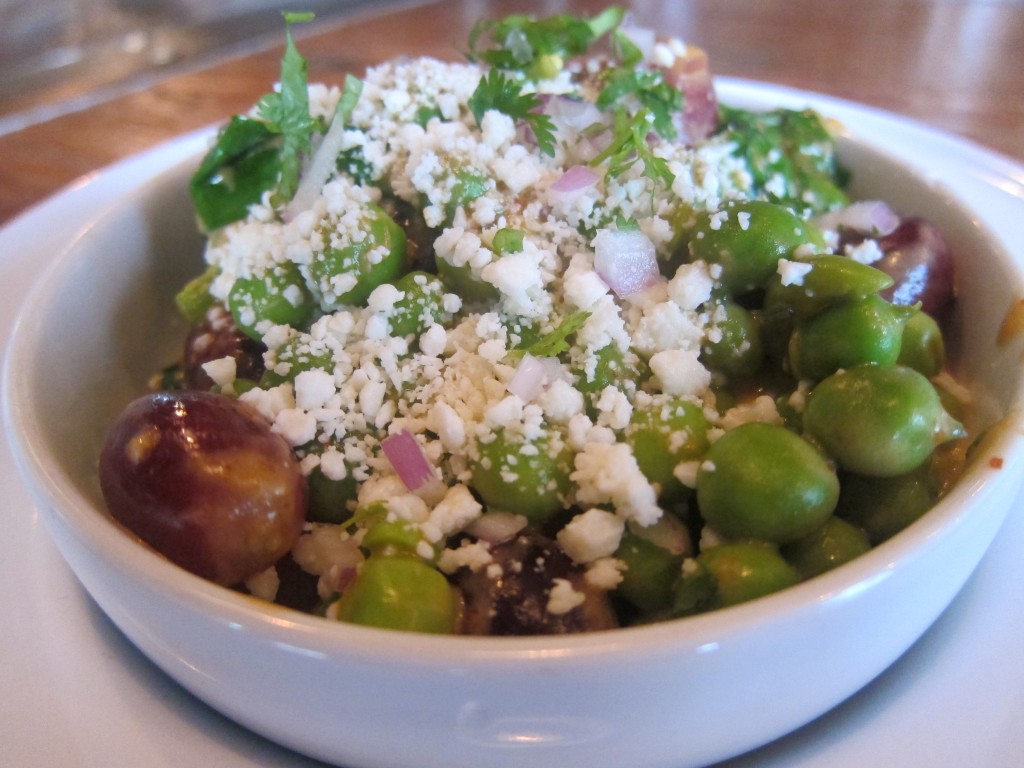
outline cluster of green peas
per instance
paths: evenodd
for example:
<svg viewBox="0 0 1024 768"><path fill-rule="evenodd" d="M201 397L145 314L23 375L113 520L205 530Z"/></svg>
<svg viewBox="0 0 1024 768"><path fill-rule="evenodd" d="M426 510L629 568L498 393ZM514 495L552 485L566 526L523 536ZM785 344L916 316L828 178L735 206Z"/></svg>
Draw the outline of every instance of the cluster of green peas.
<svg viewBox="0 0 1024 768"><path fill-rule="evenodd" d="M937 322L917 308L894 305L878 296L893 280L878 269L826 252L820 231L783 206L759 201L730 203L721 210L680 213L674 263L699 259L722 268L713 300L718 333L702 345L701 359L715 374L718 409L753 393L774 395L785 424L751 423L730 430L712 444L705 408L688 400L660 395L637 409L623 435L667 513L696 531L704 523L725 540L693 557L661 547L641 530L628 529L615 556L627 564L615 596L632 622L671 618L742 602L780 589L848 561L895 533L933 504L938 494L936 446L965 436L930 380L944 367L943 338ZM294 265L278 266L264 275L237 280L226 303L242 330L256 338L259 320L304 328L323 310L363 303L375 287L392 282L403 294L389 320L393 334L415 336L446 317L441 303L444 292L466 293L466 276L449 270L406 272L406 234L385 209L370 205L365 213L368 236L363 242L317 255L307 281ZM339 618L359 623L430 632L454 632L458 610L446 578L415 553L419 535L362 512L370 558L337 607ZM556 431L549 431L525 452L523 438L499 432L472 455L473 489L488 508L514 510L543 530L564 521L574 456ZM579 389L592 400L609 384L632 390L647 376L643 359L610 346L598 352L596 372L575 369ZM352 522L346 509L356 494L356 479L330 480L316 469L310 477L310 520L331 523ZM286 375L269 368L259 386L274 386L304 370L333 367L329 352L313 353L297 339L276 351L277 361L291 365ZM325 304L310 286L338 274L356 275L355 288ZM695 492L682 484L672 470L683 461L700 461ZM778 272L780 258L809 265L801 280L786 282ZM384 244L386 257L371 264L365 255ZM516 334L529 341L532 329L517 325ZM326 447L315 441L303 450L315 452Z"/></svg>
<svg viewBox="0 0 1024 768"><path fill-rule="evenodd" d="M931 381L944 366L944 343L938 322L915 307L893 305L878 295L894 283L886 273L841 255L797 255L821 244L821 233L785 208L763 202L742 202L725 207L726 213L695 213L683 230L682 245L689 257L721 265L721 341L704 344L703 361L717 373L722 403L744 390L772 394L785 423L748 423L725 432L704 454L697 477L695 500L701 520L725 541L686 561L635 538L627 543L625 587L639 609L656 617L677 616L743 602L781 589L845 563L902 529L936 502L950 456L936 448L967 436L963 425L947 411L944 397ZM809 266L799 280L785 280L778 270L779 259L790 259Z"/></svg>

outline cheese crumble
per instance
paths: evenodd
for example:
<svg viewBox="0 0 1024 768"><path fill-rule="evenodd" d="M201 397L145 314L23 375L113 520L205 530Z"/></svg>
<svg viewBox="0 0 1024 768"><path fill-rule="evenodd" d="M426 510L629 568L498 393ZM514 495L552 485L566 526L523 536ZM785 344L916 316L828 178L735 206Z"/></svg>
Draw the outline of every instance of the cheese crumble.
<svg viewBox="0 0 1024 768"><path fill-rule="evenodd" d="M215 273L208 290L212 299L229 307L238 325L263 342L266 373L258 385L237 390L295 450L310 481L340 490L330 517L370 525L377 509L416 538L409 551L454 578L464 571L500 580L505 568L494 561L495 542L473 536L507 513L549 530L560 549L598 590L613 590L629 573L617 554L628 526L648 527L684 511L687 495L669 498L661 492L673 482L685 493L710 466L691 450L697 428L679 427L680 403L694 404L710 439L747 421L783 422L770 396L728 406L715 393L723 375L707 362L707 345L722 344L728 319L722 299L729 259L693 259L680 237L697 211L710 212L707 235L735 227L745 236L756 223L749 212L727 210L723 204L782 192L786 179L769 178L762 189L731 136L723 132L686 140L649 115L645 142L612 169L617 113L594 103L609 63L599 58L543 78L514 80L552 120L553 146L541 152L541 124L493 106L482 110L473 102L489 71L484 65L417 58L371 67L345 123L326 181L303 207L283 214L267 194L247 216L210 234L205 257ZM295 561L318 577L321 597L338 594L364 559L343 525L333 522L313 525L296 548ZM427 486L410 483L405 467L384 452L386 439L409 436L429 469ZM656 42L646 65L666 84L692 51L679 40ZM553 579L545 610L556 617L572 612L587 599L566 579ZM309 86L311 112L328 123L340 98L338 89ZM239 386L233 358L207 363L206 373L227 393ZM800 285L813 263L780 258L776 270L784 285ZM656 481L645 441L657 438L670 456ZM597 246L620 260L610 272L594 260ZM616 253L620 229L645 247ZM868 264L875 258L869 241L850 256ZM685 114L677 109L672 130L680 128Z"/></svg>

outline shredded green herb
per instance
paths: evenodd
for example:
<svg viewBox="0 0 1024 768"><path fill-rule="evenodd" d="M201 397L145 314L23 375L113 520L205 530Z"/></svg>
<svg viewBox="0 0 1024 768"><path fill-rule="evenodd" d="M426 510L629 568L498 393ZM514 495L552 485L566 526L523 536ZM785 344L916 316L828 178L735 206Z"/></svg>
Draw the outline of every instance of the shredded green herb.
<svg viewBox="0 0 1024 768"><path fill-rule="evenodd" d="M312 13L286 13L286 49L281 61L280 91L265 95L258 103L257 117L235 116L222 131L215 144L201 162L190 183L190 190L196 212L202 227L208 232L245 217L249 206L259 201L265 192L274 190L273 203L278 206L291 199L297 187L303 155L309 152L313 131L323 131L326 126L309 116L307 63L298 52L290 31L291 25L312 20Z"/></svg>
<svg viewBox="0 0 1024 768"><path fill-rule="evenodd" d="M592 19L581 19L566 14L539 19L523 14L514 14L500 20L482 20L475 25L470 33L468 58L500 69L521 71L531 77L551 77L561 70L565 58L584 54L593 43L607 33L618 27L626 14L621 8L610 7Z"/></svg>
<svg viewBox="0 0 1024 768"><path fill-rule="evenodd" d="M482 79L467 103L479 126L488 110L496 110L505 114L512 118L525 121L533 131L538 147L544 154L553 155L555 146L555 127L551 117L537 110L543 105L537 94L523 92L521 83L508 77L498 69L491 69Z"/></svg>
<svg viewBox="0 0 1024 768"><path fill-rule="evenodd" d="M271 132L281 133L282 141L280 152L280 176L274 198L274 204L283 204L293 197L297 188L303 156L310 151L312 131L321 129L320 124L309 114L307 62L296 49L291 32L291 24L313 20L313 13L285 13L286 29L286 45L281 64L280 91L267 94L257 104L257 114L266 121Z"/></svg>
<svg viewBox="0 0 1024 768"><path fill-rule="evenodd" d="M587 311L578 311L565 317L555 329L523 348L511 350L516 354L530 354L536 357L555 357L569 351L570 346L567 338L580 329L589 317L591 313Z"/></svg>
<svg viewBox="0 0 1024 768"><path fill-rule="evenodd" d="M647 140L653 124L653 115L645 108L631 115L625 107L617 107L614 116L613 137L608 146L591 161L591 165L596 167L607 161L609 175L615 177L620 175L638 161L644 165L644 174L656 184L661 183L670 188L675 178L666 161L654 154Z"/></svg>
<svg viewBox="0 0 1024 768"><path fill-rule="evenodd" d="M844 190L849 174L838 162L834 137L829 132L820 115L811 110L799 111L780 109L764 112L755 112L722 105L721 112L726 134L737 147L736 154L744 159L751 170L756 192L765 196L770 201L807 213L816 213L846 205L849 201Z"/></svg>

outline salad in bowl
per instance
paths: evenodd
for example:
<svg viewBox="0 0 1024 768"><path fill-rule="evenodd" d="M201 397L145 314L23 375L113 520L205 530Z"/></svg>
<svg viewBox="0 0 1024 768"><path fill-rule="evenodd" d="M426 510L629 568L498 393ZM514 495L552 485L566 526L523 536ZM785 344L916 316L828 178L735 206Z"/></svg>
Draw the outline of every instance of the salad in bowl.
<svg viewBox="0 0 1024 768"><path fill-rule="evenodd" d="M427 633L497 635L576 633L676 619L762 597L844 564L892 536L929 509L960 475L973 438L969 394L945 368L944 326L955 301L952 257L938 223L878 200L851 200L833 126L811 110L755 112L719 103L704 51L633 25L614 7L591 19L512 17L476 25L463 63L417 58L386 62L337 86L311 84L290 32L278 88L222 129L191 179L190 192L205 240L206 269L183 288L176 303L191 325L181 356L114 423L99 458L102 492L112 515L154 549L205 579L332 620Z"/></svg>

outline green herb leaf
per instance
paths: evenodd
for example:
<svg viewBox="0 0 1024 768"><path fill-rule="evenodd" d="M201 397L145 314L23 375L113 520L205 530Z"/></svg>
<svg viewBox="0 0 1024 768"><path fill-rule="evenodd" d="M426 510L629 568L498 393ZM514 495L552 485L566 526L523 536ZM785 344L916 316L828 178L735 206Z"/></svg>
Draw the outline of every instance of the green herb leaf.
<svg viewBox="0 0 1024 768"><path fill-rule="evenodd" d="M540 19L524 14L515 14L500 20L484 20L477 23L470 34L468 58L473 61L480 61L497 68L522 71L531 76L553 77L561 67L564 58L583 54L598 39L619 25L625 14L621 8L611 7L592 19L587 20L568 15L558 15Z"/></svg>
<svg viewBox="0 0 1024 768"><path fill-rule="evenodd" d="M633 67L641 63L643 59L643 53L620 29L616 29L612 32L611 39L611 44L613 55L627 67Z"/></svg>
<svg viewBox="0 0 1024 768"><path fill-rule="evenodd" d="M657 133L666 138L674 138L677 132L671 116L683 109L683 96L680 91L666 82L661 72L634 69L630 67L618 67L608 71L605 77L605 84L596 102L599 108L606 110L627 97L634 97L642 107L652 114L653 126Z"/></svg>
<svg viewBox="0 0 1024 768"><path fill-rule="evenodd" d="M591 312L579 311L566 316L556 328L525 348L512 350L519 354L530 354L536 357L555 357L570 350L570 346L567 340L569 336L579 330L590 316Z"/></svg>
<svg viewBox="0 0 1024 768"><path fill-rule="evenodd" d="M250 206L260 201L264 193L277 187L273 203L280 204L291 199L297 186L303 154L309 151L312 133L324 127L309 115L307 69L306 62L298 53L290 32L290 25L313 19L312 13L286 13L286 47L281 66L281 91L266 95L258 104L258 118L235 116L220 133L215 144L203 159L189 184L194 207L202 227L207 231L219 228L245 217Z"/></svg>
<svg viewBox="0 0 1024 768"><path fill-rule="evenodd" d="M336 118L340 120L344 124L348 122L362 92L363 88L363 82L358 78L348 73L345 78L345 83L337 105L335 110Z"/></svg>
<svg viewBox="0 0 1024 768"><path fill-rule="evenodd" d="M632 116L624 107L618 107L614 117L613 138L607 147L591 161L591 165L596 167L608 161L608 174L616 178L627 170L637 161L643 162L644 174L656 184L661 183L670 188L675 178L664 159L654 155L647 141L647 136L652 127L653 117L649 111L642 109Z"/></svg>
<svg viewBox="0 0 1024 768"><path fill-rule="evenodd" d="M726 134L737 147L736 154L744 159L751 171L756 191L772 201L804 213L818 213L848 204L848 198L843 189L850 175L839 164L836 153L836 143L818 114L812 110L797 111L781 109L765 112L755 112L722 105L721 110Z"/></svg>
<svg viewBox="0 0 1024 768"><path fill-rule="evenodd" d="M257 104L257 114L267 122L270 129L283 137L280 152L280 177L273 201L276 206L285 203L293 197L297 188L303 156L310 151L312 132L322 127L309 113L307 62L297 50L290 29L292 24L311 20L314 16L309 13L286 13L286 44L281 63L280 91L267 94Z"/></svg>
<svg viewBox="0 0 1024 768"><path fill-rule="evenodd" d="M498 69L491 69L482 79L467 103L479 127L486 112L493 109L503 113L514 119L524 120L533 131L539 148L544 154L553 155L555 146L555 126L550 116L538 111L542 104L536 93L524 93L520 82L511 79Z"/></svg>
<svg viewBox="0 0 1024 768"><path fill-rule="evenodd" d="M190 180L190 192L195 210L204 231L212 231L244 217L250 205L258 202L265 191L272 189L278 178L280 167L279 158L280 136L272 132L263 121L237 115L221 131L214 146L209 150Z"/></svg>

